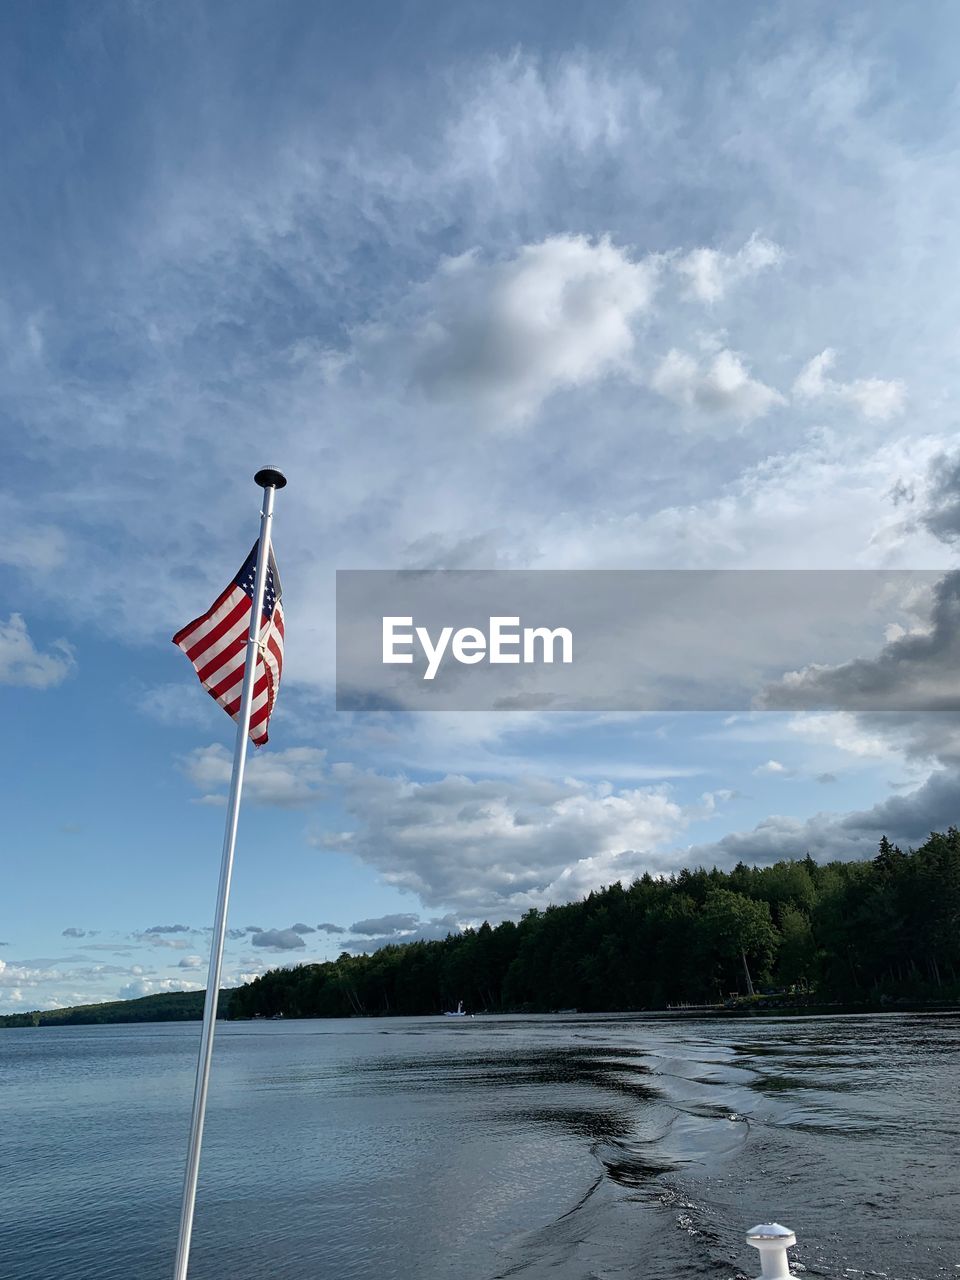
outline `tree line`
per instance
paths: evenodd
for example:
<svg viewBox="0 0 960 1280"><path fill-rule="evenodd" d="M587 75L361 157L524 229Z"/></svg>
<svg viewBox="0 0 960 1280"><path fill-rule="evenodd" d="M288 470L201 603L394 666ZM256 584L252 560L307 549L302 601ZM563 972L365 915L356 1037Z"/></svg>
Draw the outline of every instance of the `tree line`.
<svg viewBox="0 0 960 1280"><path fill-rule="evenodd" d="M529 910L518 922L488 923L442 940L386 946L369 955L342 953L336 961L273 970L233 992L230 1017L277 1016L308 1017L438 1013L463 1003L468 1011L547 1011L569 1008L587 1012L657 1009L679 1004L706 1004L778 991L800 1000L857 1002L960 998L960 832L955 827L932 835L919 849L905 852L883 837L876 857L868 861L816 863L810 856L762 867L685 870L664 879L645 874L626 887L618 882L574 903Z"/></svg>

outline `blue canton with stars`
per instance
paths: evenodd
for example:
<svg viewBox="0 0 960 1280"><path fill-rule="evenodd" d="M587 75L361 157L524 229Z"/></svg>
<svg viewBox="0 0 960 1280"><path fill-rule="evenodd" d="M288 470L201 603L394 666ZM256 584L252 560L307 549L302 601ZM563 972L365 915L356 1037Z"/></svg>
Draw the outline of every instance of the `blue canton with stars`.
<svg viewBox="0 0 960 1280"><path fill-rule="evenodd" d="M271 547L268 560L262 614L267 619L271 618L281 594L279 579ZM234 582L253 600L257 558L259 542L256 542L235 578Z"/></svg>

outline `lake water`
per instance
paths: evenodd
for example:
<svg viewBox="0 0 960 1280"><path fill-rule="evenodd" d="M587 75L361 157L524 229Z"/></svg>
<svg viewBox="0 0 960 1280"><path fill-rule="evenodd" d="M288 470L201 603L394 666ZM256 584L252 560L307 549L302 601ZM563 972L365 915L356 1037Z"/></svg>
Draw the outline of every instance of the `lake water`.
<svg viewBox="0 0 960 1280"><path fill-rule="evenodd" d="M945 1014L760 1020L566 1016L225 1023L218 1028L190 1274L192 1280L383 1280L667 1278L756 1275L758 1258L742 1241L746 1228L772 1218L788 1224L800 1237L796 1260L811 1276L960 1277L960 1018ZM172 1270L199 1024L0 1030L0 1277L12 1280L169 1280Z"/></svg>

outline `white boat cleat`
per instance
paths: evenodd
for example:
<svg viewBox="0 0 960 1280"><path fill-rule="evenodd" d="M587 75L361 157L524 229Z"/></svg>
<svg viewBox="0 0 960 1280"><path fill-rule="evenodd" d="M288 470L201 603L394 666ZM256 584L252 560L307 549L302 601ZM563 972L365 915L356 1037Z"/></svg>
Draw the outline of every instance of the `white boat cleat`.
<svg viewBox="0 0 960 1280"><path fill-rule="evenodd" d="M761 1274L756 1280L795 1280L790 1271L787 1250L796 1244L796 1235L792 1230L778 1223L769 1223L753 1227L746 1233L746 1242L760 1252Z"/></svg>

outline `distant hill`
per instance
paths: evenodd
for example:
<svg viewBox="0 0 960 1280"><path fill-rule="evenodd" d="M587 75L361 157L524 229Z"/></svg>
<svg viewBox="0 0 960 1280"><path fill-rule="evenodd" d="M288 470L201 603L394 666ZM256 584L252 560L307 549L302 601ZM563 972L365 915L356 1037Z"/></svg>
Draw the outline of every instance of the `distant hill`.
<svg viewBox="0 0 960 1280"><path fill-rule="evenodd" d="M164 993L128 1000L85 1005L46 1011L36 1011L0 1016L0 1027L21 1027L55 1025L79 1025L177 1021L198 1021L202 1018L204 991ZM221 1017L228 1016L232 990L221 990L217 1013Z"/></svg>

